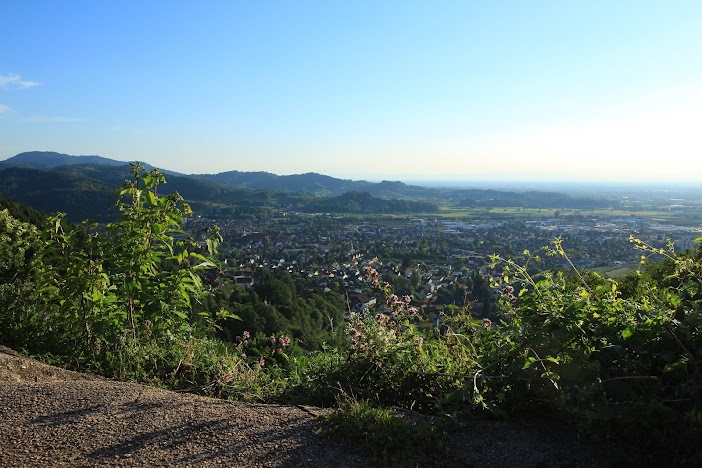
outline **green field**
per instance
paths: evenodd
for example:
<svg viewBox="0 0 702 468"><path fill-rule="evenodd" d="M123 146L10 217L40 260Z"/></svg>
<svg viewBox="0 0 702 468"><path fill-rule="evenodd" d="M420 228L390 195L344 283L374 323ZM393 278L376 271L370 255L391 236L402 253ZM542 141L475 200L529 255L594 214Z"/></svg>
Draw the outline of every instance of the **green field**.
<svg viewBox="0 0 702 468"><path fill-rule="evenodd" d="M609 209L567 209L545 208L500 207L490 208L473 208L442 206L439 213L430 213L423 215L429 218L455 218L482 219L486 218L501 219L514 219L533 220L553 217L557 215L561 217L580 216L591 218L612 219L633 217L648 222L686 226L702 226L702 209L672 210L652 210L640 211Z"/></svg>

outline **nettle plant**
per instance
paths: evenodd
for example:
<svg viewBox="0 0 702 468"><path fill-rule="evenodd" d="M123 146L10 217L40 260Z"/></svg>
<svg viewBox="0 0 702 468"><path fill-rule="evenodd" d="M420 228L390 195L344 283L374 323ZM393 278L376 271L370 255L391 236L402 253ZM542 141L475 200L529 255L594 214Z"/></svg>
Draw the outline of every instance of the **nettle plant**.
<svg viewBox="0 0 702 468"><path fill-rule="evenodd" d="M488 331L484 320L472 317L469 310L461 308L450 308L449 312L434 321L412 305L412 297L395 295L390 284L381 280L378 271L369 266L365 272L367 281L383 296L382 308L375 314L361 313L351 315L349 327L350 346L348 359L339 376L343 392L378 403L428 411L435 411L446 405L455 407L455 401L474 400L472 381L483 379L478 358L479 349L475 345L474 335Z"/></svg>
<svg viewBox="0 0 702 468"><path fill-rule="evenodd" d="M209 232L203 246L193 240L181 228L184 217L192 214L191 209L177 193L159 197L157 187L165 182L165 176L157 169L146 172L141 164L132 164L132 177L119 192L116 207L120 219L101 228L94 224L84 223L80 229L68 231L62 226L60 213L52 218L52 227L46 234L43 256L45 268L43 293L52 299L57 311L55 329L58 341L84 355L78 358L88 358L116 345L147 343L158 344L204 333L216 326L215 322L230 316L225 310L213 316L205 312L192 317L192 304L207 292L198 273L203 270L216 267L215 255L220 236L216 228Z"/></svg>
<svg viewBox="0 0 702 468"><path fill-rule="evenodd" d="M449 309L434 322L409 306L410 298L398 298L372 267L366 270L367 279L385 296L385 310L377 314L359 314L351 317L349 358L338 374L346 393L378 403L453 413L486 411L501 418L508 413L546 407L567 413L589 428L610 435L683 444L684 437L671 438L672 432L691 434L700 428L702 413L698 405L702 387L699 365L702 355L702 251L676 256L670 244L667 249L654 248L632 237L633 246L642 250L646 257L663 254L670 263L660 279L641 272L619 281L591 272L579 271L571 262L560 238L537 253L526 251L521 262L492 256L493 266L503 272L491 285L500 293L500 315L496 323L473 316L469 309ZM572 272L550 271L534 274L533 263L540 261L540 255L558 255L571 265Z"/></svg>
<svg viewBox="0 0 702 468"><path fill-rule="evenodd" d="M534 278L526 266L535 256L525 251L526 261L521 265L494 255L493 261L502 264L504 276L495 286L502 288L501 306L505 312L499 339L513 343L510 353L498 364L510 378L513 400L543 402L574 415L591 427L637 439L641 438L683 445L686 437L672 437L673 432L691 435L690 429L699 430L702 419L698 401L702 386L699 363L702 358L702 281L701 250L683 255L675 255L672 242L665 248L656 248L632 236L630 240L642 253L642 263L652 255L663 255L668 261L667 273L658 279L640 271L619 281L591 272L580 272L570 261L560 238L544 249L547 255L559 255L569 262L574 273L546 272Z"/></svg>

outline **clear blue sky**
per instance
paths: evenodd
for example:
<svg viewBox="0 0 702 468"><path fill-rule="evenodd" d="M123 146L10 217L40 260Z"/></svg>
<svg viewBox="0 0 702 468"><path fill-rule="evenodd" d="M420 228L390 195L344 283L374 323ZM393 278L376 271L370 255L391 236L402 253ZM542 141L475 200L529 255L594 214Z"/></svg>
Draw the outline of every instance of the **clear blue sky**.
<svg viewBox="0 0 702 468"><path fill-rule="evenodd" d="M281 174L319 172L339 177L372 179L665 180L676 178L702 182L702 1L407 1L73 1L3 0L0 11L0 160L28 150L49 150L79 155L96 154L122 160L140 160L188 174L231 170L263 170Z"/></svg>

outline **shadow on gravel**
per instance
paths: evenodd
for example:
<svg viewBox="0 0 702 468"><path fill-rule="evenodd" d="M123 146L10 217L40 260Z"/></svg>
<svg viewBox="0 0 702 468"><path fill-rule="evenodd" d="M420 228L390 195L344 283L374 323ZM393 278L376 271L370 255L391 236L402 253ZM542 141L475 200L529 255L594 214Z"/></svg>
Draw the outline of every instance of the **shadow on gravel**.
<svg viewBox="0 0 702 468"><path fill-rule="evenodd" d="M103 408L103 405L94 405L75 410L62 412L40 417L30 421L33 424L42 424L56 427L57 426L61 426L73 424L78 420L83 418L92 413L98 412L100 408Z"/></svg>
<svg viewBox="0 0 702 468"><path fill-rule="evenodd" d="M109 460L137 455L141 452L162 452L162 461L177 460L179 464L198 465L215 461L239 459L245 465L261 465L276 459L276 466L283 459L300 459L294 454L304 439L314 429L306 418L293 418L285 421L285 426L264 428L252 421L246 422L221 419L195 423L180 423L149 432L138 432L138 427L126 427L127 431L132 430L136 432L117 443L102 447L87 454L89 460ZM134 406L126 409L136 411Z"/></svg>
<svg viewBox="0 0 702 468"><path fill-rule="evenodd" d="M94 451L87 456L91 459L98 459L113 458L117 455L121 456L134 453L149 447L156 446L160 450L172 450L177 448L181 445L185 445L192 444L194 440L200 441L203 432L207 433L213 431L222 430L227 423L222 420L205 422L192 425L190 424L181 424L154 431L136 434L128 439L113 445L107 446Z"/></svg>

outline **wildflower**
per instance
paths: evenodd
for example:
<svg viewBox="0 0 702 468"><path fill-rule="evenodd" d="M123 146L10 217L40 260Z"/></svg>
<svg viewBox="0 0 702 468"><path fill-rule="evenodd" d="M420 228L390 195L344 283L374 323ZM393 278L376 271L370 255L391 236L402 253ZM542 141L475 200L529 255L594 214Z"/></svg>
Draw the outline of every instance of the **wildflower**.
<svg viewBox="0 0 702 468"><path fill-rule="evenodd" d="M291 339L288 337L284 335L281 335L279 338L279 342L282 347L286 347L290 345L291 343Z"/></svg>
<svg viewBox="0 0 702 468"><path fill-rule="evenodd" d="M258 363L259 366L262 367L265 365L265 359L264 357L260 357Z"/></svg>
<svg viewBox="0 0 702 468"><path fill-rule="evenodd" d="M247 357L248 356L244 353L242 353L241 355L240 353L240 358L242 359L246 359Z"/></svg>
<svg viewBox="0 0 702 468"><path fill-rule="evenodd" d="M415 337L413 341L418 346L422 346L423 344L423 338L418 336L419 337Z"/></svg>
<svg viewBox="0 0 702 468"><path fill-rule="evenodd" d="M409 295L405 295L404 297L403 295L403 299L405 303L405 304L409 304L411 301L411 297Z"/></svg>
<svg viewBox="0 0 702 468"><path fill-rule="evenodd" d="M517 297L513 294L514 292L514 288L510 285L506 285L501 291L501 292L507 299L511 301L515 301Z"/></svg>
<svg viewBox="0 0 702 468"><path fill-rule="evenodd" d="M490 319L488 318L484 318L483 320L483 324L486 328L490 328L492 325L492 323Z"/></svg>
<svg viewBox="0 0 702 468"><path fill-rule="evenodd" d="M269 339L271 343L271 344L273 347L276 343L276 339L275 335L271 335Z"/></svg>
<svg viewBox="0 0 702 468"><path fill-rule="evenodd" d="M246 340L250 339L250 333L248 331L244 331L242 334L243 341L244 340Z"/></svg>
<svg viewBox="0 0 702 468"><path fill-rule="evenodd" d="M382 313L378 313L377 315L376 313L375 319L376 323L384 325L388 323L389 321L389 317L386 315Z"/></svg>
<svg viewBox="0 0 702 468"><path fill-rule="evenodd" d="M376 279L379 277L379 273L373 268L369 266L365 268L365 276L367 280Z"/></svg>

